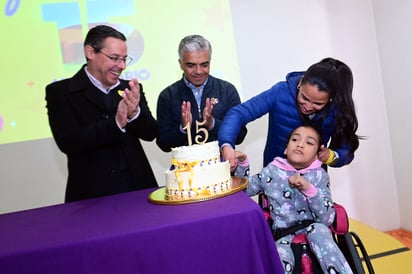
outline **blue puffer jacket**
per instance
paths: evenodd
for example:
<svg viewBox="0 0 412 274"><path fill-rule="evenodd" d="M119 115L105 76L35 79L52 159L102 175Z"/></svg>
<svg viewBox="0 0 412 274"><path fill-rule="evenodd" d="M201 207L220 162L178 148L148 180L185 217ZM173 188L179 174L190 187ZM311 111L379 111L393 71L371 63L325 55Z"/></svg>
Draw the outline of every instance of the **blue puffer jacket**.
<svg viewBox="0 0 412 274"><path fill-rule="evenodd" d="M298 83L304 72L291 72L286 77L286 81L279 82L268 90L261 93L233 108L227 113L221 124L218 137L219 145L229 144L234 148L235 146L234 141L241 127L254 120L266 114L269 114L269 125L264 153L264 167L277 156L284 157L284 152L290 132L303 123L302 119L299 113L296 101L297 89ZM310 123L320 125L325 146L329 142L333 130L336 113L336 109L333 105L326 107L315 115ZM353 160L354 154L349 150L349 146L345 145L344 147L331 148L339 154L339 160L332 166L339 167L348 164Z"/></svg>

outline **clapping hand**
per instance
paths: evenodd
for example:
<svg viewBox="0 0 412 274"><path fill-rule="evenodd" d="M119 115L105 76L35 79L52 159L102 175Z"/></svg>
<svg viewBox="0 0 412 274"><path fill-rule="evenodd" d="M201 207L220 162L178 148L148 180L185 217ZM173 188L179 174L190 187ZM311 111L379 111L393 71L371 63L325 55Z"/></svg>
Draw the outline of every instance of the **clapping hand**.
<svg viewBox="0 0 412 274"><path fill-rule="evenodd" d="M136 78L132 78L129 82L129 85L130 89L126 88L125 90L125 94L123 97L123 99L127 107L127 117L130 119L135 116L138 110L139 105L140 101L140 86L138 81Z"/></svg>
<svg viewBox="0 0 412 274"><path fill-rule="evenodd" d="M129 88L126 88L122 94L123 99L119 102L116 115L116 120L119 125L124 129L129 119L133 118L137 114L139 106L140 100L140 86L136 78L132 78L129 82Z"/></svg>
<svg viewBox="0 0 412 274"><path fill-rule="evenodd" d="M181 120L182 128L185 128L188 124L190 128L191 127L192 121L191 104L189 101L183 101L181 107Z"/></svg>
<svg viewBox="0 0 412 274"><path fill-rule="evenodd" d="M205 104L205 108L203 110L203 121L205 122L204 125L208 130L212 129L213 125L213 119L214 119L212 115L214 105L210 98L206 98Z"/></svg>

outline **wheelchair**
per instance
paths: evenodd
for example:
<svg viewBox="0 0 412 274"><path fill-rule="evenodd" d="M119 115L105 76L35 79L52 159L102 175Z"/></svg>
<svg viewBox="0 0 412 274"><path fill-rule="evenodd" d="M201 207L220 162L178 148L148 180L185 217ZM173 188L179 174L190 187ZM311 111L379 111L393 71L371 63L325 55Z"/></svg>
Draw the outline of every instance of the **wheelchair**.
<svg viewBox="0 0 412 274"><path fill-rule="evenodd" d="M334 206L336 213L334 222L330 227L334 239L337 245L342 252L350 266L354 274L363 274L367 273L371 274L375 274L374 269L367 251L358 235L354 232L349 230L349 220L345 208L339 204L335 203ZM306 234L296 234L292 241L292 250L294 251L295 261L294 274L300 273L305 274L321 274L323 273L319 264L316 258L312 253L310 249L306 238ZM303 222L294 227L285 229L286 230L280 233L284 234L279 236L279 232L272 229L273 221L270 214L269 204L266 195L262 194L258 194L258 202L261 208L275 239L281 238L285 235L291 234L300 229L309 225L309 222ZM365 273L365 266L367 271Z"/></svg>

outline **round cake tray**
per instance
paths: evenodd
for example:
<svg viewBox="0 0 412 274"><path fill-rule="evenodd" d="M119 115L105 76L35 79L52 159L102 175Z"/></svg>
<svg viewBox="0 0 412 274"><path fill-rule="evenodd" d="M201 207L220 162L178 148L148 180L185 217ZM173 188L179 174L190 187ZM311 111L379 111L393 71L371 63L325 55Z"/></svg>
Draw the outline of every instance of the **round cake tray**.
<svg viewBox="0 0 412 274"><path fill-rule="evenodd" d="M162 187L150 193L148 197L149 201L155 204L171 205L186 204L194 203L199 202L206 201L227 196L240 191L246 188L249 181L245 178L233 176L232 179L232 189L226 192L218 194L205 196L200 197L196 198L181 200L173 199L168 199L166 195L166 187Z"/></svg>

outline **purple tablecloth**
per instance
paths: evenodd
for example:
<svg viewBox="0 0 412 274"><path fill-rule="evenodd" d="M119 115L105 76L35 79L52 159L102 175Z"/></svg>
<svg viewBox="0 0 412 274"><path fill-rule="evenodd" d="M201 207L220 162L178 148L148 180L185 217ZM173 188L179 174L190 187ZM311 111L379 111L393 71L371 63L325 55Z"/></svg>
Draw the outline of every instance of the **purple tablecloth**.
<svg viewBox="0 0 412 274"><path fill-rule="evenodd" d="M283 273L272 236L257 204L242 191L226 197L199 203L180 205L156 205L149 202L147 197L152 190L145 190L106 197L0 215L0 273L31 273L52 274L67 273L73 274L88 273L113 273L196 274L232 273L241 274Z"/></svg>

